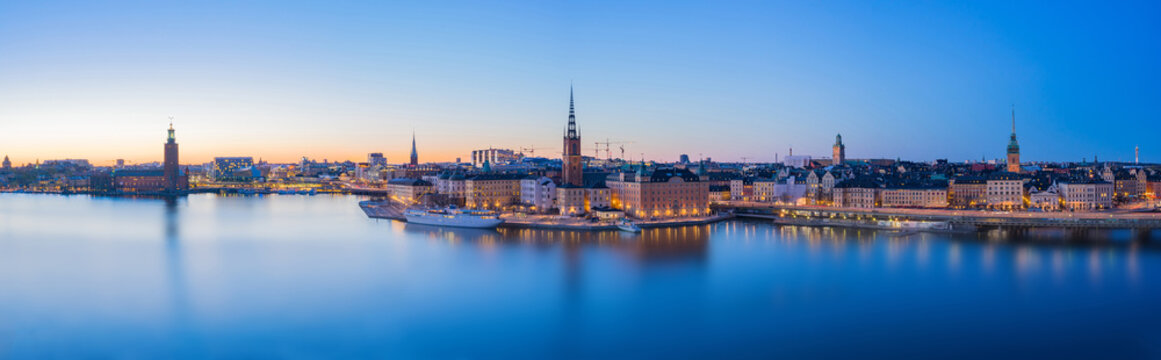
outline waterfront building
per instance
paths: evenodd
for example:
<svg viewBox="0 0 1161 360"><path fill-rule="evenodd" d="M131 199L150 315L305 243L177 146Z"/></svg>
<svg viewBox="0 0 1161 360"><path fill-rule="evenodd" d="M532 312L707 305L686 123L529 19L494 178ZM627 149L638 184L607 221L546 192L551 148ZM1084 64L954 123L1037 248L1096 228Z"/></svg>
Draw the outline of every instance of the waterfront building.
<svg viewBox="0 0 1161 360"><path fill-rule="evenodd" d="M507 164L520 161L521 154L509 149L498 149L488 148L490 149L474 150L471 153L471 159L473 167L480 168L487 162L493 166L501 164Z"/></svg>
<svg viewBox="0 0 1161 360"><path fill-rule="evenodd" d="M948 193L950 206L956 208L974 208L986 206L987 202L987 187L986 178L977 176L962 176L953 179L949 182Z"/></svg>
<svg viewBox="0 0 1161 360"><path fill-rule="evenodd" d="M668 218L692 216L703 216L709 214L709 195L708 182L701 181L700 177L687 169L665 168L647 171L643 164L634 172L620 172L607 175L606 185L611 191L611 207L621 210L628 216L639 218Z"/></svg>
<svg viewBox="0 0 1161 360"><path fill-rule="evenodd" d="M889 186L882 190L882 207L930 208L946 208L948 205L948 198L947 185L944 183L933 183L931 184L906 184Z"/></svg>
<svg viewBox="0 0 1161 360"><path fill-rule="evenodd" d="M487 173L468 177L465 182L466 206L470 208L485 209L499 209L520 202L521 179L526 176L517 174L491 174Z"/></svg>
<svg viewBox="0 0 1161 360"><path fill-rule="evenodd" d="M544 176L529 176L520 180L521 187L520 194L521 204L528 208L531 212L542 213L546 212L555 207L557 196L556 184L552 179Z"/></svg>
<svg viewBox="0 0 1161 360"><path fill-rule="evenodd" d="M387 189L392 200L407 205L411 205L418 204L422 196L433 192L433 184L425 180L408 178L396 178L387 182Z"/></svg>
<svg viewBox="0 0 1161 360"><path fill-rule="evenodd" d="M832 147L833 156L832 159L832 165L842 165L845 161L845 146L842 142L841 134L837 134L835 143Z"/></svg>
<svg viewBox="0 0 1161 360"><path fill-rule="evenodd" d="M753 188L754 178L750 177L744 177L740 179L733 179L729 181L730 191L730 199L734 201L752 201L753 193Z"/></svg>
<svg viewBox="0 0 1161 360"><path fill-rule="evenodd" d="M556 188L556 206L562 215L576 216L589 214L593 211L599 209L611 210L612 193L606 182L607 173L585 173L582 179L582 186L574 186L570 184L562 184Z"/></svg>
<svg viewBox="0 0 1161 360"><path fill-rule="evenodd" d="M873 179L865 177L858 177L850 179L844 180L835 185L832 191L833 203L834 207L861 208L874 208L880 206L881 200L882 188L878 182Z"/></svg>
<svg viewBox="0 0 1161 360"><path fill-rule="evenodd" d="M727 201L731 200L731 189L729 185L709 185L708 192L709 190L709 201L712 203L723 203Z"/></svg>
<svg viewBox="0 0 1161 360"><path fill-rule="evenodd" d="M1024 208L1024 180L1018 174L1011 172L997 172L988 176L985 184L986 202L988 208L997 209L1011 210Z"/></svg>
<svg viewBox="0 0 1161 360"><path fill-rule="evenodd" d="M1081 179L1059 182L1059 188L1062 195L1064 208L1071 210L1082 210L1107 209L1113 207L1113 184L1101 179Z"/></svg>
<svg viewBox="0 0 1161 360"><path fill-rule="evenodd" d="M1007 171L1013 173L1020 173L1021 170L1020 165L1020 151L1016 136L1014 108L1013 106L1012 115L1012 132L1010 136L1010 141L1007 147Z"/></svg>
<svg viewBox="0 0 1161 360"><path fill-rule="evenodd" d="M1161 196L1161 174L1156 174L1149 177L1147 181L1146 195L1151 199L1156 199Z"/></svg>
<svg viewBox="0 0 1161 360"><path fill-rule="evenodd" d="M212 178L217 181L251 181L260 176L260 174L254 166L252 157L215 157L212 170Z"/></svg>
<svg viewBox="0 0 1161 360"><path fill-rule="evenodd" d="M1055 211L1060 209L1061 199L1060 192L1058 186L1054 183L1044 189L1033 187L1029 188L1029 209L1039 209L1045 211Z"/></svg>
<svg viewBox="0 0 1161 360"><path fill-rule="evenodd" d="M583 186L583 170L581 150L581 139L576 124L573 91L570 85L570 100L568 122L563 141L562 168L562 185L567 184L578 187Z"/></svg>
<svg viewBox="0 0 1161 360"><path fill-rule="evenodd" d="M178 148L175 137L175 131L171 122L167 133L167 140L164 144L164 159L160 171L155 168L139 169L115 169L110 177L102 177L96 186L91 180L89 184L96 188L127 193L145 193L156 194L160 193L173 194L184 192L189 189L189 177L187 172L180 169L178 162Z"/></svg>
<svg viewBox="0 0 1161 360"><path fill-rule="evenodd" d="M415 137L415 133L413 132L412 146L410 156L410 161L409 165L414 168L414 167L418 167L419 163L418 160L418 156Z"/></svg>
<svg viewBox="0 0 1161 360"><path fill-rule="evenodd" d="M807 185L806 180L795 176L788 176L780 180L776 179L759 179L754 182L754 201L767 202L778 202L792 204L798 204L807 194Z"/></svg>
<svg viewBox="0 0 1161 360"><path fill-rule="evenodd" d="M164 147L163 174L165 178L165 184L164 191L171 193L176 192L180 190L184 190L179 180L179 152L178 145L175 138L175 130L171 119L169 128L167 132L167 140Z"/></svg>

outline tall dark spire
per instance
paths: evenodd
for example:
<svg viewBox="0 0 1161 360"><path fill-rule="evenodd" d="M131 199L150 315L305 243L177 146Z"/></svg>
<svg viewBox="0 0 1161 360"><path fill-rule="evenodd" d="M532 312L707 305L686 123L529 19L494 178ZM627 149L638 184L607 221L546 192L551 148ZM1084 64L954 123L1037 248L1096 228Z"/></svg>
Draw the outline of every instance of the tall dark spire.
<svg viewBox="0 0 1161 360"><path fill-rule="evenodd" d="M412 147L410 155L410 165L413 166L417 166L418 164L418 156L417 152L415 136L415 132L413 131Z"/></svg>
<svg viewBox="0 0 1161 360"><path fill-rule="evenodd" d="M572 85L570 83L570 105L569 110L568 125L566 135L567 138L574 139L579 137L577 133L575 115L575 107L573 89Z"/></svg>
<svg viewBox="0 0 1161 360"><path fill-rule="evenodd" d="M1012 133L1014 138L1015 132L1016 134L1015 127L1015 121L1014 108L1014 104L1012 107Z"/></svg>

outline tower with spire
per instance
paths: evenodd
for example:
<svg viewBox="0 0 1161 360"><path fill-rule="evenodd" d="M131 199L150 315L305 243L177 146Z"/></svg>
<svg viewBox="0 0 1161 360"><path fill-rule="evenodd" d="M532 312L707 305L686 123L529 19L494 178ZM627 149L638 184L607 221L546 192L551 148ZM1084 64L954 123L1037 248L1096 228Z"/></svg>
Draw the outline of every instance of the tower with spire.
<svg viewBox="0 0 1161 360"><path fill-rule="evenodd" d="M842 165L845 161L845 146L842 142L841 134L836 134L836 139L835 143L832 148L833 154L833 165Z"/></svg>
<svg viewBox="0 0 1161 360"><path fill-rule="evenodd" d="M180 177L178 150L178 145L175 138L175 131L173 125L173 117L170 117L170 122L167 134L167 140L164 146L163 177L164 177L164 191L168 193L175 193L181 190L185 190Z"/></svg>
<svg viewBox="0 0 1161 360"><path fill-rule="evenodd" d="M569 184L575 186L583 186L582 159L580 148L581 139L578 131L576 125L573 89L570 84L570 100L568 122L565 132L563 142L562 167L562 184Z"/></svg>
<svg viewBox="0 0 1161 360"><path fill-rule="evenodd" d="M417 167L418 165L418 157L416 145L415 134L413 130L412 149L411 147L410 159L410 163L409 163L411 167Z"/></svg>
<svg viewBox="0 0 1161 360"><path fill-rule="evenodd" d="M1012 131L1010 137L1010 141L1007 147L1007 171L1014 173L1018 173L1021 171L1020 166L1020 151L1016 135L1015 124L1014 105L1012 111Z"/></svg>

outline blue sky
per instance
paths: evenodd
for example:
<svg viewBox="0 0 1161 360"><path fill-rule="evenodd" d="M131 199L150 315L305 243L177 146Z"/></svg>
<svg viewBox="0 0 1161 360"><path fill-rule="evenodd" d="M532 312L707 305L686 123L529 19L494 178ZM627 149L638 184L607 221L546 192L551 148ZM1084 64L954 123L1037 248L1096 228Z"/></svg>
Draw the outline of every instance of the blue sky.
<svg viewBox="0 0 1161 360"><path fill-rule="evenodd" d="M1156 145L1161 89L1159 3L1023 2L678 2L349 2L0 2L0 152L19 162L79 156L103 164L121 157L135 162L158 161L168 116L175 115L184 162L203 162L214 156L246 155L287 162L303 156L340 160L364 158L367 152L383 151L393 163L405 161L413 129L418 134L421 160L441 161L464 157L474 148L536 146L538 154L559 154L570 82L576 86L577 115L587 155L599 139L633 141L626 150L635 157L674 161L681 152L724 160L770 161L793 145L795 153L827 157L836 133L842 133L850 157L899 157L918 160L1000 158L1006 145L1013 103L1024 160L1132 159L1134 145L1142 146L1142 161L1161 161L1161 146Z"/></svg>

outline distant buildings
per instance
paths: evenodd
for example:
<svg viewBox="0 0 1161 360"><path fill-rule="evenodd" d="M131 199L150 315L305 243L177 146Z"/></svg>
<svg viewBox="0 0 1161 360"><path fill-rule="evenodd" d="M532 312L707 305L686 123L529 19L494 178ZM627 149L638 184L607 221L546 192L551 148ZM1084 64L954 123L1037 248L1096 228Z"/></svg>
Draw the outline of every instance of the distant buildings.
<svg viewBox="0 0 1161 360"><path fill-rule="evenodd" d="M161 170L139 169L115 169L110 176L94 176L90 178L90 186L96 189L124 193L175 194L180 194L189 190L189 175L180 168L178 155L179 151L175 136L175 131L171 121L167 134L167 140L164 145L164 157Z"/></svg>
<svg viewBox="0 0 1161 360"><path fill-rule="evenodd" d="M2 165L0 165L3 169L11 169L12 167L11 161L10 160L8 156L6 155L3 160Z"/></svg>
<svg viewBox="0 0 1161 360"><path fill-rule="evenodd" d="M488 148L490 149L473 150L471 153L471 157L472 165L477 168L482 167L485 162L487 162L493 165L500 164L505 164L519 161L521 157L521 154L509 149L498 149Z"/></svg>
<svg viewBox="0 0 1161 360"><path fill-rule="evenodd" d="M252 157L215 157L212 168L211 177L217 181L251 181L261 176L258 172L254 165Z"/></svg>
<svg viewBox="0 0 1161 360"><path fill-rule="evenodd" d="M377 153L370 153L367 158L367 162L369 166L373 166L386 167L387 165L387 160L382 153L375 152Z"/></svg>

